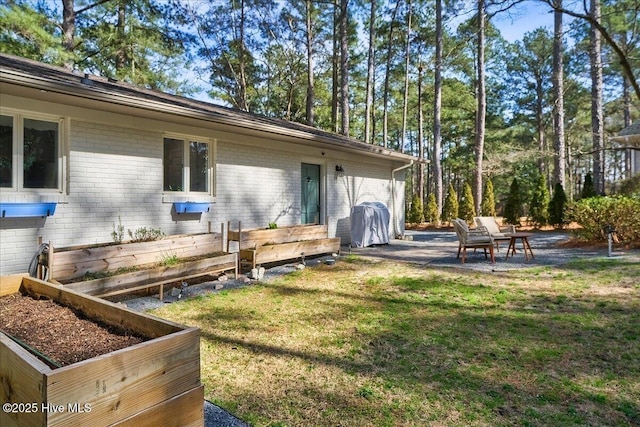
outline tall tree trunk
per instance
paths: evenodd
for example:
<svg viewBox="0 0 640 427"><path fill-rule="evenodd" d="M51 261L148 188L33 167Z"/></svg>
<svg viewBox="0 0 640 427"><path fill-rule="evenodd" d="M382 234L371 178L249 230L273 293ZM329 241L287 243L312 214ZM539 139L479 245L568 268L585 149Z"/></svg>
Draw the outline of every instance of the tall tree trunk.
<svg viewBox="0 0 640 427"><path fill-rule="evenodd" d="M424 140L423 125L422 94L422 79L423 67L421 61L418 66L418 79L417 83L418 87L418 156L420 160L424 160ZM425 167L424 162L420 161L418 167L418 194L423 207L425 206L425 199L424 195L425 183Z"/></svg>
<svg viewBox="0 0 640 427"><path fill-rule="evenodd" d="M411 1L407 0L407 19L406 40L405 63L404 95L403 104L403 110L402 123L400 153L405 151L407 128L408 101L409 95L409 72L411 48L410 42L412 13L411 5Z"/></svg>
<svg viewBox="0 0 640 427"><path fill-rule="evenodd" d="M630 57L620 45L615 40L605 27L600 23L600 12L596 17L593 12L593 3L591 3L590 12L586 14L582 14L571 10L566 9L558 5L556 0L543 0L552 8L574 17L586 20L592 26L592 30L598 31L615 53L618 58L621 67L624 74L629 78L629 82L633 88L638 99L640 100L640 85L634 75L634 70L630 62ZM596 9L600 10L599 3ZM586 0L584 2L586 10Z"/></svg>
<svg viewBox="0 0 640 427"><path fill-rule="evenodd" d="M349 79L348 68L349 64L348 39L348 0L341 0L340 38L340 75L341 121L341 133L346 136L349 136Z"/></svg>
<svg viewBox="0 0 640 427"><path fill-rule="evenodd" d="M388 107L389 93L390 75L393 47L393 37L395 25L395 19L401 2L397 1L391 17L390 27L387 46L387 54L385 70L385 76L383 94L383 145L386 149L388 146Z"/></svg>
<svg viewBox="0 0 640 427"><path fill-rule="evenodd" d="M591 113L592 119L592 137L594 156L594 186L597 194L604 195L605 190L604 149L604 129L603 106L603 77L601 53L601 36L595 25L591 25L590 30L590 55L592 87L591 91L592 99L592 109ZM591 0L590 7L590 15L599 23L600 21L600 4L599 0Z"/></svg>
<svg viewBox="0 0 640 427"><path fill-rule="evenodd" d="M434 95L434 117L433 132L434 136L433 153L431 161L435 195L438 211L438 218L441 218L443 203L443 187L441 157L442 144L441 129L441 112L442 90L442 52L443 48L442 7L442 0L436 0L436 35L435 58Z"/></svg>
<svg viewBox="0 0 640 427"><path fill-rule="evenodd" d="M555 102L553 111L554 117L554 185L559 183L566 189L565 178L565 143L564 120L564 94L563 71L563 56L564 52L563 39L563 22L562 13L558 11L554 11L554 32L553 55L553 85ZM562 0L557 0L561 5Z"/></svg>
<svg viewBox="0 0 640 427"><path fill-rule="evenodd" d="M623 75L622 87L623 105L623 110L624 126L627 127L632 124L631 111L631 95L629 79L626 75ZM625 167L624 169L626 172L625 178L631 178L631 166L632 158L633 154L631 149L625 149ZM623 31L622 36L622 41L624 46L628 46L627 33Z"/></svg>
<svg viewBox="0 0 640 427"><path fill-rule="evenodd" d="M631 104L630 85L627 77L625 75L623 78L623 91L624 113L624 126L627 127L632 124L631 115ZM632 164L633 154L631 149L625 149L625 164L626 178L631 178L631 170Z"/></svg>
<svg viewBox="0 0 640 427"><path fill-rule="evenodd" d="M94 3L85 6L76 11L75 8L75 0L62 0L63 17L62 18L62 45L64 50L69 54L73 53L76 47L75 42L76 18L86 11L112 0L98 0ZM72 70L75 65L71 54L64 59L64 67Z"/></svg>
<svg viewBox="0 0 640 427"><path fill-rule="evenodd" d="M74 0L62 0L63 8L63 16L62 25L63 37L62 44L65 51L69 53L73 52L74 48L75 22L76 17L74 7ZM74 64L70 57L64 62L64 66L69 69L73 69Z"/></svg>
<svg viewBox="0 0 640 427"><path fill-rule="evenodd" d="M246 58L245 29L245 0L241 0L240 5L240 18L239 29L240 33L239 40L239 88L238 87L240 103L239 108L244 111L248 111L247 89L246 68Z"/></svg>
<svg viewBox="0 0 640 427"><path fill-rule="evenodd" d="M371 5L369 23L369 36L368 59L366 91L365 124L365 133L364 138L366 143L370 143L372 138L372 123L373 101L373 93L375 69L375 39L376 35L375 30L375 21L377 0L371 0Z"/></svg>
<svg viewBox="0 0 640 427"><path fill-rule="evenodd" d="M306 111L306 120L308 125L314 126L314 99L315 95L314 90L314 74L313 51L313 42L314 38L311 15L312 15L312 4L311 0L306 0L305 4L306 10L306 34L307 56L307 88Z"/></svg>
<svg viewBox="0 0 640 427"><path fill-rule="evenodd" d="M543 84L543 76L536 72L536 123L539 153L538 166L541 174L545 174L545 146L544 111L544 102L545 96Z"/></svg>
<svg viewBox="0 0 640 427"><path fill-rule="evenodd" d="M338 116L338 95L339 91L338 89L339 85L338 81L339 75L339 39L340 13L339 0L334 0L333 3L334 8L333 19L333 42L332 65L332 89L331 112L331 122L333 130L337 133L339 131Z"/></svg>
<svg viewBox="0 0 640 427"><path fill-rule="evenodd" d="M477 86L478 90L477 99L476 131L475 152L475 172L474 181L475 191L474 198L476 212L480 212L482 196L482 189L483 154L485 134L486 106L485 71L485 64L484 60L485 52L485 21L486 17L484 0L478 0L477 14L478 22L477 53L477 65L478 79Z"/></svg>
<svg viewBox="0 0 640 427"><path fill-rule="evenodd" d="M116 31L118 49L115 56L115 62L116 76L126 67L127 52L127 48L125 40L126 24L126 2L121 0L118 4Z"/></svg>

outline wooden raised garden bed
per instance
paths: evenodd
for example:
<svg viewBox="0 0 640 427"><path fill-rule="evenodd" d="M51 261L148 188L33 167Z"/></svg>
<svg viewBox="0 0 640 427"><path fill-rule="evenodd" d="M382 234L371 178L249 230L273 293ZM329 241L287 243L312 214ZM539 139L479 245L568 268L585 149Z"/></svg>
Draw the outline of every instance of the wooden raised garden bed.
<svg viewBox="0 0 640 427"><path fill-rule="evenodd" d="M161 240L146 242L134 242L108 245L60 248L55 248L50 244L46 260L49 281L56 283L63 282L69 288L100 297L113 296L158 287L161 300L164 293L164 286L170 283L202 276L231 271L237 276L237 254L224 252L223 233L206 233L193 235L169 236ZM173 258L173 265L162 265L163 259ZM100 274L107 276L86 280L87 277L94 277Z"/></svg>
<svg viewBox="0 0 640 427"><path fill-rule="evenodd" d="M137 426L202 426L204 422L203 409L204 393L200 378L199 330L131 311L115 304L30 277L0 276L0 296L22 294L38 299L49 299L74 311L78 317L143 337L143 341L131 346L59 367L52 367L37 356L38 352L0 331L0 402L4 405L0 415L0 425L4 426ZM22 322L36 322L25 318ZM70 330L71 340L76 335ZM48 328L57 328L53 322ZM46 350L39 349L46 357Z"/></svg>
<svg viewBox="0 0 640 427"><path fill-rule="evenodd" d="M241 260L247 260L253 269L260 264L288 260L313 255L318 255L328 253L338 253L340 250L341 238L328 238L328 225L298 225L281 227L274 229L258 229L242 230L240 222L237 230L232 230L228 225L228 233L227 252L229 248L229 241L239 241L239 252Z"/></svg>

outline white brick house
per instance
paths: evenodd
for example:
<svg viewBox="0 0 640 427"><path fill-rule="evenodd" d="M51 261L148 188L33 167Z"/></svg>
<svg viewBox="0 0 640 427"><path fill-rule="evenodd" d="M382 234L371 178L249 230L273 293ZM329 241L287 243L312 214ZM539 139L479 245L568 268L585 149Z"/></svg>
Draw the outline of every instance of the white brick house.
<svg viewBox="0 0 640 427"><path fill-rule="evenodd" d="M220 229L221 223L242 221L243 228L263 227L272 222L282 225L316 222L328 224L330 236L341 236L343 245L349 243L349 216L351 207L362 202L381 201L391 210L390 232L394 235L404 234L404 172L417 158L302 125L263 117L92 76L76 75L67 70L7 55L0 55L0 241L0 276L26 271L40 239L58 246L111 242L113 228L121 222L125 229L158 228L167 234L194 233ZM210 209L201 213L177 213L181 202L198 202ZM55 203L55 212L49 216L37 212L48 207L45 203Z"/></svg>

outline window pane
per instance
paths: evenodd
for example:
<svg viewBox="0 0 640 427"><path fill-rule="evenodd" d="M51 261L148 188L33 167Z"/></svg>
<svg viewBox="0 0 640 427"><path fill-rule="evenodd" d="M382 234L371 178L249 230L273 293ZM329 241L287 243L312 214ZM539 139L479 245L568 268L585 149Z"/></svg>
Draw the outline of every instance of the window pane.
<svg viewBox="0 0 640 427"><path fill-rule="evenodd" d="M192 141L190 144L190 191L195 192L208 192L208 144L206 143Z"/></svg>
<svg viewBox="0 0 640 427"><path fill-rule="evenodd" d="M183 179L184 151L184 142L181 140L169 138L164 138L164 191L184 191Z"/></svg>
<svg viewBox="0 0 640 427"><path fill-rule="evenodd" d="M0 116L0 187L12 187L13 162L13 117L12 116Z"/></svg>
<svg viewBox="0 0 640 427"><path fill-rule="evenodd" d="M58 123L32 119L24 119L24 188L58 188Z"/></svg>

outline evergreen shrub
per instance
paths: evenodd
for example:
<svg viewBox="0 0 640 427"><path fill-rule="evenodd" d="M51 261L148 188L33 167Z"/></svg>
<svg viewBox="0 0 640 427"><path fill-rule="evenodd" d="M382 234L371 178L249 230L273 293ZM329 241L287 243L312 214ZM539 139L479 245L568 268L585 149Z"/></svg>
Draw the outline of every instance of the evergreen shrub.
<svg viewBox="0 0 640 427"><path fill-rule="evenodd" d="M465 220L470 224L473 223L474 217L476 216L475 205L473 194L471 186L466 182L463 189L463 195L460 202L459 207L459 217Z"/></svg>
<svg viewBox="0 0 640 427"><path fill-rule="evenodd" d="M566 214L568 220L577 222L582 228L575 231L580 238L589 241L600 241L607 240L606 226L612 225L619 240L623 242L640 242L640 197L616 196L598 196L580 200L568 206Z"/></svg>
<svg viewBox="0 0 640 427"><path fill-rule="evenodd" d="M567 198L562 185L558 182L555 186L553 196L549 205L549 222L555 227L559 228L563 227L566 222L565 217L565 206L567 202Z"/></svg>
<svg viewBox="0 0 640 427"><path fill-rule="evenodd" d="M483 216L491 216L495 218L496 214L495 194L493 185L491 180L487 180L485 186L485 190L483 193L483 199L481 205L481 211Z"/></svg>
<svg viewBox="0 0 640 427"><path fill-rule="evenodd" d="M507 200L505 204L503 216L507 224L520 225L520 218L522 214L523 207L523 203L521 198L521 194L518 182L515 177L512 182Z"/></svg>
<svg viewBox="0 0 640 427"><path fill-rule="evenodd" d="M442 220L450 222L454 219L458 217L459 206L457 197L457 193L454 188L452 184L450 184L443 208Z"/></svg>
<svg viewBox="0 0 640 427"><path fill-rule="evenodd" d="M585 177L582 190L580 196L581 199L584 199L597 196L591 173L587 173Z"/></svg>
<svg viewBox="0 0 640 427"><path fill-rule="evenodd" d="M412 198L411 205L407 217L408 222L417 224L424 222L422 202L420 199L418 194L414 194Z"/></svg>
<svg viewBox="0 0 640 427"><path fill-rule="evenodd" d="M540 227L548 224L549 219L548 212L548 208L550 200L550 196L547 187L546 177L541 172L537 177L529 208L529 221L535 226Z"/></svg>
<svg viewBox="0 0 640 427"><path fill-rule="evenodd" d="M424 215L427 222L432 223L438 223L440 218L439 217L438 208L436 198L434 193L430 193L428 196L427 203L425 209Z"/></svg>

